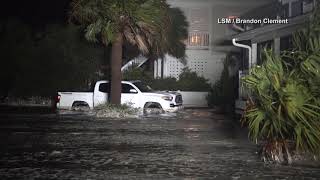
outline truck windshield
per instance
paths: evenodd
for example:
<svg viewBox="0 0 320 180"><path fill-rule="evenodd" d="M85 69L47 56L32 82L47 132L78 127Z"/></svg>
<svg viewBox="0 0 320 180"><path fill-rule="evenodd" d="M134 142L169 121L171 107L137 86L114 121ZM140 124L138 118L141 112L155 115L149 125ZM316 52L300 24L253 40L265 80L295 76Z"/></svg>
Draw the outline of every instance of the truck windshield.
<svg viewBox="0 0 320 180"><path fill-rule="evenodd" d="M142 92L150 92L154 90L149 86L142 82L134 82L133 84Z"/></svg>

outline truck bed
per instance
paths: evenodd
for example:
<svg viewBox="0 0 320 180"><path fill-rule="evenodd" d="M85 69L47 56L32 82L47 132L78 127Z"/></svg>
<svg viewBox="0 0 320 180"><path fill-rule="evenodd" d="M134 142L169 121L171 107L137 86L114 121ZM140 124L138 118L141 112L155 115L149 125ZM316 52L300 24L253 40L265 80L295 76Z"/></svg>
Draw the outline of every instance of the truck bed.
<svg viewBox="0 0 320 180"><path fill-rule="evenodd" d="M93 92L59 92L57 93L61 96L60 101L57 105L57 108L60 109L71 109L74 103L81 102L87 102L89 107L92 108L93 108Z"/></svg>

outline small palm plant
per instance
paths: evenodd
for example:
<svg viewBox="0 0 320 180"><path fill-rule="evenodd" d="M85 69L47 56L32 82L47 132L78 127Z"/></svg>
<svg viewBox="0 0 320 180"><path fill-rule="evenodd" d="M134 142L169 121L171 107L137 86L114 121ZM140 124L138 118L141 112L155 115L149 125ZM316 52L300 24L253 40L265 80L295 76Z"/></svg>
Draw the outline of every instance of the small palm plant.
<svg viewBox="0 0 320 180"><path fill-rule="evenodd" d="M319 92L320 82L320 31L319 20L315 18L307 29L297 32L294 36L294 47L292 50L285 52L280 56L275 55L272 51L265 50L265 56L264 63L260 66L251 69L250 75L244 77L243 82L244 86L248 88L250 92L250 97L245 115L242 121L248 125L249 129L249 136L255 141L260 140L263 142L262 151L263 159L279 162L292 162L292 152L306 152L315 155L320 155L320 96Z"/></svg>
<svg viewBox="0 0 320 180"><path fill-rule="evenodd" d="M278 162L291 161L290 145L294 144L297 150L302 150L318 154L320 149L320 108L317 104L317 100L310 89L305 83L304 79L284 65L282 59L276 56L270 51L266 51L266 62L260 67L256 67L251 70L251 74L244 78L244 84L250 91L251 97L248 108L245 115L244 122L248 124L250 132L250 137L255 140L261 140L265 142L262 151L265 159L270 159Z"/></svg>

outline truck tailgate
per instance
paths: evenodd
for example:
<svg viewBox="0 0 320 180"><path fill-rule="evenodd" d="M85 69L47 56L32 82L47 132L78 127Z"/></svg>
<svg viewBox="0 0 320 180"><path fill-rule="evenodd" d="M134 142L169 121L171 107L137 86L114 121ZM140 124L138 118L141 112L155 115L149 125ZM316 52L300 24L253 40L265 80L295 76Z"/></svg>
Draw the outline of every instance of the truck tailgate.
<svg viewBox="0 0 320 180"><path fill-rule="evenodd" d="M90 108L93 108L93 93L91 92L58 92L58 93L60 96L60 100L57 104L57 108L60 109L71 109L73 104L76 102L82 102L87 103Z"/></svg>

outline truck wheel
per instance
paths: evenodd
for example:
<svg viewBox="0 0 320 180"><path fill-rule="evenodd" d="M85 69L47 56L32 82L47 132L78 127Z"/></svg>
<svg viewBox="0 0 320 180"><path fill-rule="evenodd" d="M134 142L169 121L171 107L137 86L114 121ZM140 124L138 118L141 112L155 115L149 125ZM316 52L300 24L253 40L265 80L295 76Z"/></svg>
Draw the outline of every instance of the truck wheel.
<svg viewBox="0 0 320 180"><path fill-rule="evenodd" d="M155 102L150 102L146 103L143 109L143 113L146 114L160 114L164 112L161 105L159 103Z"/></svg>
<svg viewBox="0 0 320 180"><path fill-rule="evenodd" d="M75 111L88 111L90 109L89 105L85 102L81 101L75 101L72 105L72 110Z"/></svg>

